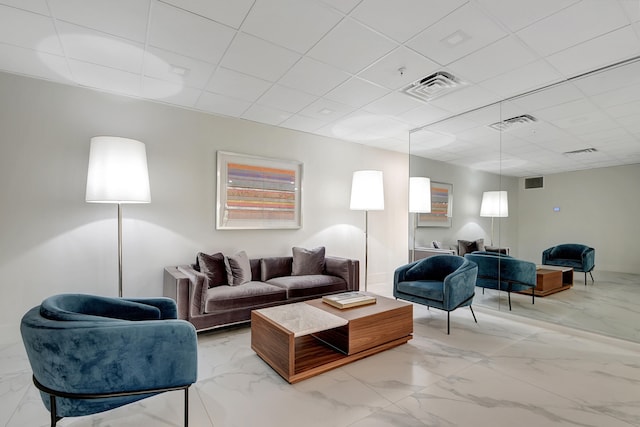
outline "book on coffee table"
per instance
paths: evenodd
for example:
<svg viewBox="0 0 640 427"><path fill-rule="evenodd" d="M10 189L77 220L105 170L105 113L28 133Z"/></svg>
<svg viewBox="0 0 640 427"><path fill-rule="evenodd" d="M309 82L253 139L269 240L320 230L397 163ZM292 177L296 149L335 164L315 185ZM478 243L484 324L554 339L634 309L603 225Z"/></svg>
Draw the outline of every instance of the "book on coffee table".
<svg viewBox="0 0 640 427"><path fill-rule="evenodd" d="M376 298L372 296L359 292L345 292L339 294L323 296L322 301L330 305L341 309L376 303Z"/></svg>

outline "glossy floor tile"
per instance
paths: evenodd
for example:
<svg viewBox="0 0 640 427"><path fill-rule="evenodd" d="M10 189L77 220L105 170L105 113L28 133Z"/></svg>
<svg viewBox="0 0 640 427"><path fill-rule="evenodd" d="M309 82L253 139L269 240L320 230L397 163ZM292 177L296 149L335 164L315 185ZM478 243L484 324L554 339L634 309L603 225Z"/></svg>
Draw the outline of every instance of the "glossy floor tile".
<svg viewBox="0 0 640 427"><path fill-rule="evenodd" d="M199 335L199 379L190 392L190 426L207 427L316 427L511 426L640 426L640 344L549 323L477 306L475 310L478 321L476 325L467 307L454 311L451 317L451 335L446 335L446 313L416 305L414 309L414 338L406 344L293 385L288 384L250 349L250 327L244 326ZM0 349L0 426L48 426L48 415L31 381L31 373L21 342ZM58 425L75 427L182 426L183 394L172 392L98 415L62 420ZM390 289L374 289L382 294L389 294Z"/></svg>

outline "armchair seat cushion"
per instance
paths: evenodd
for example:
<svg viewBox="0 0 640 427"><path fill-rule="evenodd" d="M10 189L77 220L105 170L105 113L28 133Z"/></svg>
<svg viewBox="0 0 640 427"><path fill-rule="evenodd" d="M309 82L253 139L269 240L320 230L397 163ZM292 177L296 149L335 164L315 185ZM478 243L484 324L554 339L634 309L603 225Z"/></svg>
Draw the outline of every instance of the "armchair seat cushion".
<svg viewBox="0 0 640 427"><path fill-rule="evenodd" d="M571 267L578 271L582 268L582 264L581 260L571 259L565 259L555 258L555 259L548 261L546 265L562 266L567 267Z"/></svg>
<svg viewBox="0 0 640 427"><path fill-rule="evenodd" d="M398 291L409 295L413 295L422 298L435 301L442 302L444 301L444 295L443 282L438 280L420 280L416 281L407 281L398 283L397 288Z"/></svg>

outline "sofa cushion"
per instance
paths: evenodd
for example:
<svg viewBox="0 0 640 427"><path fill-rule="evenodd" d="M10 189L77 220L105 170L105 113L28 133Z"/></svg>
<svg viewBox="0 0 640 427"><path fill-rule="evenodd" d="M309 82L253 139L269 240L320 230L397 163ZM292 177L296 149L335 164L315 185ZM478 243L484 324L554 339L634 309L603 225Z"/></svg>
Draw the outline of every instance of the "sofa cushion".
<svg viewBox="0 0 640 427"><path fill-rule="evenodd" d="M199 266L199 271L206 276L206 281L205 285L207 288L224 285L228 285L228 278L224 256L222 253L218 253L210 255L201 252L197 254L197 266Z"/></svg>
<svg viewBox="0 0 640 427"><path fill-rule="evenodd" d="M477 251L485 251L484 239L478 239L474 241L458 240L458 255L463 256L467 253L471 253Z"/></svg>
<svg viewBox="0 0 640 427"><path fill-rule="evenodd" d="M245 251L241 251L233 255L227 257L227 266L228 283L232 286L244 284L252 280L252 273L250 261Z"/></svg>
<svg viewBox="0 0 640 427"><path fill-rule="evenodd" d="M304 276L286 276L274 278L266 282L287 291L287 298L300 298L323 294L343 291L347 291L347 284L343 279L335 276L327 275L308 275Z"/></svg>
<svg viewBox="0 0 640 427"><path fill-rule="evenodd" d="M325 247L319 247L312 249L306 249L298 247L293 247L293 253L292 276L308 275L318 275L323 274L325 266Z"/></svg>
<svg viewBox="0 0 640 427"><path fill-rule="evenodd" d="M286 298L286 290L263 282L250 281L241 285L231 286L221 286L208 289L206 294L205 309L205 313L251 307L258 307L285 300Z"/></svg>
<svg viewBox="0 0 640 427"><path fill-rule="evenodd" d="M290 276L292 272L292 257L268 257L260 259L260 267L261 273L260 280L265 282L274 277Z"/></svg>

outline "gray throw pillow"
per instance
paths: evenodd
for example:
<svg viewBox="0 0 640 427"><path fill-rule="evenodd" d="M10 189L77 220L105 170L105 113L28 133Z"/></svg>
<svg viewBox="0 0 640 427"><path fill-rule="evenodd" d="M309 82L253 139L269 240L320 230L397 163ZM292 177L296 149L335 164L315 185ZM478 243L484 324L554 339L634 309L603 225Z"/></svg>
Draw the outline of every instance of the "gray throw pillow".
<svg viewBox="0 0 640 427"><path fill-rule="evenodd" d="M292 274L293 276L306 275L318 275L323 274L325 266L325 247L320 247L308 250L303 248L293 247L293 253Z"/></svg>
<svg viewBox="0 0 640 427"><path fill-rule="evenodd" d="M467 253L471 253L477 251L485 251L484 239L478 239L474 241L458 240L458 255L463 256Z"/></svg>
<svg viewBox="0 0 640 427"><path fill-rule="evenodd" d="M228 277L223 253L218 253L210 255L201 252L197 254L197 266L199 267L199 271L205 275L207 279L206 287L208 288L225 285L228 285Z"/></svg>
<svg viewBox="0 0 640 427"><path fill-rule="evenodd" d="M240 251L234 255L226 257L228 281L231 286L244 284L252 280L252 273L249 259L245 251Z"/></svg>

